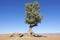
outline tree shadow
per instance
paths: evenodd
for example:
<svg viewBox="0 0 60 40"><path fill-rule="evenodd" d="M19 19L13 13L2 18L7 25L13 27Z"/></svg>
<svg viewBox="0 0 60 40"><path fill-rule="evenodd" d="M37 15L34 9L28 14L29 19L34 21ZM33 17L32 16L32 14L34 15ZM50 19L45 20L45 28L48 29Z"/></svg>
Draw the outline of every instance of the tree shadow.
<svg viewBox="0 0 60 40"><path fill-rule="evenodd" d="M31 35L34 37L48 37L43 35L38 34L32 32Z"/></svg>
<svg viewBox="0 0 60 40"><path fill-rule="evenodd" d="M46 37L48 36L40 35L31 35L34 37Z"/></svg>

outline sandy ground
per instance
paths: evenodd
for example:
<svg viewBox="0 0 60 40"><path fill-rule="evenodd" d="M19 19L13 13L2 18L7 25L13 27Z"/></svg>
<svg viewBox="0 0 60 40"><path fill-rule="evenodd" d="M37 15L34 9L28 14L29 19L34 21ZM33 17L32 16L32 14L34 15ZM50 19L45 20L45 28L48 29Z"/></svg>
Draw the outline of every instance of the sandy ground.
<svg viewBox="0 0 60 40"><path fill-rule="evenodd" d="M32 37L24 36L20 38L17 39L22 40L60 40L60 34L44 34L43 37ZM11 39L10 36L10 34L0 34L0 40L7 40Z"/></svg>

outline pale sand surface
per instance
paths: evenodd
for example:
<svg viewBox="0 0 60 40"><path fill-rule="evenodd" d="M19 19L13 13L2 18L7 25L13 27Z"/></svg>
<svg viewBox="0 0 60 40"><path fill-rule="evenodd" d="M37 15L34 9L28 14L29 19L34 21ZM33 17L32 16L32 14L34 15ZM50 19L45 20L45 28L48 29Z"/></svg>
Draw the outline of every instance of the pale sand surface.
<svg viewBox="0 0 60 40"><path fill-rule="evenodd" d="M46 34L42 36L45 36L43 37L34 37L24 36L18 39L23 40L60 40L60 34ZM11 39L10 36L10 34L0 34L0 40L7 40Z"/></svg>

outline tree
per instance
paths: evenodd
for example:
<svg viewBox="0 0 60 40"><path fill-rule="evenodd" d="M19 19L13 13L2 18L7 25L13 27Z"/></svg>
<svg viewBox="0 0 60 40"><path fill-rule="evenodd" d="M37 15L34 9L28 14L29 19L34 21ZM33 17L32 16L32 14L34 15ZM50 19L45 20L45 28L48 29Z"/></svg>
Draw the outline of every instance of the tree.
<svg viewBox="0 0 60 40"><path fill-rule="evenodd" d="M34 1L36 2L30 3L28 3L25 5L26 9L26 15L25 22L28 24L30 24L29 28L29 32L30 36L32 32L32 27L39 26L36 24L41 23L41 21L43 17L42 15L39 15L40 6L39 6L38 2Z"/></svg>

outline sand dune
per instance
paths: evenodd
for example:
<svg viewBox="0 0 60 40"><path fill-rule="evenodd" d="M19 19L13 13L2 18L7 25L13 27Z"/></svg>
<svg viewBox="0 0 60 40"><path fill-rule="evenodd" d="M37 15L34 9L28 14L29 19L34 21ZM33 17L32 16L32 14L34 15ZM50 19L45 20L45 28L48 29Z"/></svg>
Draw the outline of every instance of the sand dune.
<svg viewBox="0 0 60 40"><path fill-rule="evenodd" d="M32 37L24 36L17 39L21 40L60 40L60 34L44 34L43 37ZM11 39L10 34L0 34L0 40L7 40Z"/></svg>

